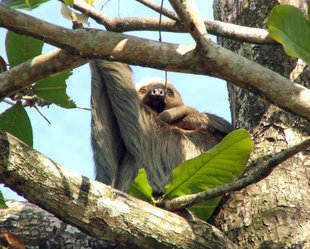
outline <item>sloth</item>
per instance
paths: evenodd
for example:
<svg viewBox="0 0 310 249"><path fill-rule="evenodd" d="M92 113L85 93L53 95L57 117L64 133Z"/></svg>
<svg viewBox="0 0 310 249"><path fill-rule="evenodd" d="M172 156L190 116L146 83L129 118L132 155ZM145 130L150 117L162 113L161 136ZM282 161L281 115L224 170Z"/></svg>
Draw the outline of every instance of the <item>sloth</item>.
<svg viewBox="0 0 310 249"><path fill-rule="evenodd" d="M91 135L97 180L126 192L137 175L140 168L145 168L148 181L152 189L152 196L157 197L162 196L164 188L169 182L172 170L182 162L197 156L218 144L232 129L229 123L216 115L198 112L195 108L184 105L180 94L171 83L165 84L164 80L154 78L146 79L134 85L130 67L126 64L104 60L90 62L92 75L91 96L92 117L91 128Z"/></svg>
<svg viewBox="0 0 310 249"><path fill-rule="evenodd" d="M232 131L231 125L223 119L215 115L207 113L199 113L195 108L184 105L181 95L174 86L160 78L146 78L139 82L135 85L138 95L140 103L142 104L144 108L149 108L154 112L158 114L159 119L172 127L174 126L186 130L198 130L203 131L203 129L208 129L212 134L219 133L225 136L227 134Z"/></svg>

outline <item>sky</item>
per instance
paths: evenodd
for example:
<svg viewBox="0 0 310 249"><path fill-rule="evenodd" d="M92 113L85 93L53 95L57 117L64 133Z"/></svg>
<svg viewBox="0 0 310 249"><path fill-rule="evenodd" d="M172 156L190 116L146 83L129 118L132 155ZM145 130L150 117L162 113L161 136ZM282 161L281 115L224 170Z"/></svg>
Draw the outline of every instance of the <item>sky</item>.
<svg viewBox="0 0 310 249"><path fill-rule="evenodd" d="M31 121L34 138L34 148L54 161L89 178L94 179L94 166L90 138L90 123L91 115L90 111L78 109L65 109L52 105L50 107L40 108L40 110L51 123L51 125L46 122L34 108L26 108ZM231 121L226 83L220 79L197 75L168 72L168 81L174 84L180 93L186 105L192 106L201 112L207 112L215 114ZM79 106L90 107L90 74L89 65L87 64L75 69L72 75L67 82L67 93L75 102ZM131 16L144 16L159 17L158 13L151 10L134 0L110 0L102 11L107 15L124 17ZM24 10L25 13L36 17L51 23L68 28L72 27L71 22L63 18L60 13L61 3L58 1L49 1L38 8L30 12ZM157 70L144 67L133 66L133 75L136 82L146 77L165 77L164 71ZM179 44L194 44L193 40L189 34L182 34L170 33L163 32L161 41ZM203 17L213 20L213 11L212 7L213 1L209 0L195 0ZM128 34L150 39L158 40L158 32L139 31L141 32L126 32ZM6 199L23 199L19 195L0 184L0 190ZM5 44L6 29L0 28L0 55L6 59ZM57 49L49 45L44 45L43 52L47 52ZM10 107L8 104L0 103L0 113ZM90 28L101 28L97 24L90 20ZM164 3L164 7L171 9L167 0ZM99 9L106 0L102 0L97 7ZM153 0L160 5L159 0ZM213 41L217 38L212 37Z"/></svg>

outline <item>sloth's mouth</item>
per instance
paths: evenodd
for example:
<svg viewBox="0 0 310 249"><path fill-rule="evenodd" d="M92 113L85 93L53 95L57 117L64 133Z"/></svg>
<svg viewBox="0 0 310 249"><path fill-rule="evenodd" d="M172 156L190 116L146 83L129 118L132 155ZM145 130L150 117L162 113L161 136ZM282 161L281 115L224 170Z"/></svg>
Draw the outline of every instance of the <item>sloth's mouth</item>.
<svg viewBox="0 0 310 249"><path fill-rule="evenodd" d="M147 103L146 104L158 113L162 113L160 112L164 111L165 107L166 107L166 103L163 101L159 99L154 99L152 100Z"/></svg>

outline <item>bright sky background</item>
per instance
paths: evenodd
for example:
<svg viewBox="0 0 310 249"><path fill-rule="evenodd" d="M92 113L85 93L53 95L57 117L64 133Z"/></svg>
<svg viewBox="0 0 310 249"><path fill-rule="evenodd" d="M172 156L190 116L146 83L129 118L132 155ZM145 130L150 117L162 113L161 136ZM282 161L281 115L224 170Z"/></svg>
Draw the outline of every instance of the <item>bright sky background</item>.
<svg viewBox="0 0 310 249"><path fill-rule="evenodd" d="M91 112L78 109L67 110L53 105L48 108L41 108L40 110L51 123L51 126L43 119L35 109L26 108L31 121L34 135L34 148L40 152L63 166L80 173L90 178L94 179L94 166L90 141L90 122ZM231 120L229 108L228 95L225 82L215 78L188 74L174 73L168 72L168 78L169 82L173 83L182 95L185 104L192 106L202 112L208 112L216 114L224 118L229 121ZM90 107L90 72L88 64L73 70L73 75L67 80L68 86L67 93L75 102L78 106ZM121 17L132 16L147 16L158 17L159 14L147 8L143 5L134 0L110 0L103 10L105 14L112 16L118 16L118 10ZM49 1L33 11L26 13L54 24L68 28L72 27L71 22L63 18L60 13L61 3L58 1ZM157 70L142 67L134 66L133 70L135 82L147 77L160 77L164 78L164 72ZM181 44L194 44L190 34L162 33L162 41ZM212 0L196 0L202 15L206 18L213 19ZM158 41L158 32L143 32L133 32L125 33ZM5 40L6 30L0 27L0 55L6 59L5 44ZM0 189L6 199L22 199L18 195L1 184ZM56 49L49 45L44 45L44 53ZM7 104L0 104L0 113L9 107ZM101 28L100 27L90 20L91 27ZM170 8L168 1L164 1L164 7ZM160 0L153 0L160 5ZM104 0L97 6L100 8Z"/></svg>

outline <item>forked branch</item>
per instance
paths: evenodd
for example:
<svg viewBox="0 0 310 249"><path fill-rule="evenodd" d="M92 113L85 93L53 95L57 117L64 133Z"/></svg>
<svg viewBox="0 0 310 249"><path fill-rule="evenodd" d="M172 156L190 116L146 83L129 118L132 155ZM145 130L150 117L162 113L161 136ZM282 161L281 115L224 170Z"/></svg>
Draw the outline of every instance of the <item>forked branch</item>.
<svg viewBox="0 0 310 249"><path fill-rule="evenodd" d="M82 1L74 1L74 8L88 15L98 23L103 25L110 31L118 32L139 31L159 31L159 18L145 17L120 17L114 18L107 15ZM259 44L277 44L269 35L268 31L257 28L253 28L217 21L206 19L204 19L204 23L209 33L214 35L250 43ZM187 31L178 19L174 20L163 18L160 27L161 31L185 33ZM169 16L164 10L163 15ZM155 5L157 10L160 6ZM144 3L151 2L143 0ZM177 17L175 13L172 15Z"/></svg>
<svg viewBox="0 0 310 249"><path fill-rule="evenodd" d="M7 28L16 32L32 36L46 42L64 49L78 58L82 57L85 59L108 59L138 65L170 71L191 73L214 76L223 79L249 91L286 110L299 115L310 120L310 90L298 84L292 82L288 79L256 63L238 55L209 41L206 53L197 53L194 46L173 44L158 42L112 32L107 32L99 30L70 30L51 24L45 22L0 5L0 26ZM23 78L8 77L10 73L6 72L0 75L0 97L6 97L8 92L17 92L16 85L10 85L9 82L14 81L23 81ZM30 84L37 79L33 76L33 81L27 83ZM30 68L33 64L29 63ZM28 74L32 73L30 69ZM50 67L54 67L51 63Z"/></svg>

